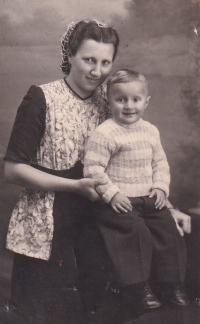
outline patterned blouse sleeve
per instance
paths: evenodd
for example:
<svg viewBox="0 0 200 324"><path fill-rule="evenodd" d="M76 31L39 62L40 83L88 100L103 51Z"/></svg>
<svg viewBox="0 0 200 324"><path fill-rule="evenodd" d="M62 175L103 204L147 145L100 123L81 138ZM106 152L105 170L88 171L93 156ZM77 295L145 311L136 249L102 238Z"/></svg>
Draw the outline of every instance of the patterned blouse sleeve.
<svg viewBox="0 0 200 324"><path fill-rule="evenodd" d="M46 103L44 94L41 88L36 86L31 86L18 109L16 117L10 138L4 160L11 160L20 163L29 164L31 159L35 155L36 151L40 144L41 139L45 129L46 109Z"/></svg>

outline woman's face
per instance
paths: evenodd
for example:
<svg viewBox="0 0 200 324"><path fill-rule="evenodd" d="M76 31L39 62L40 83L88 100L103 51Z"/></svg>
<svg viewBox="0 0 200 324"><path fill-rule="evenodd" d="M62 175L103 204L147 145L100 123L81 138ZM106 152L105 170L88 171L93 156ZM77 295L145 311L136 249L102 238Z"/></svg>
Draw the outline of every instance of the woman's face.
<svg viewBox="0 0 200 324"><path fill-rule="evenodd" d="M98 42L91 39L87 39L82 42L75 56L71 56L69 59L71 66L70 75L66 78L72 88L80 97L85 98L89 96L100 84L102 84L111 71L114 52L114 48L113 44L107 44L102 42Z"/></svg>

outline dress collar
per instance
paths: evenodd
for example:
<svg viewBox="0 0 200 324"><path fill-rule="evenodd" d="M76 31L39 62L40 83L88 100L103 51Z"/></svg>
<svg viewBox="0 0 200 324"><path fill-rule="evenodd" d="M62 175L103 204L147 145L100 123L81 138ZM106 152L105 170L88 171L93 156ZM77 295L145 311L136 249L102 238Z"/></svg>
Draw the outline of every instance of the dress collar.
<svg viewBox="0 0 200 324"><path fill-rule="evenodd" d="M92 97L94 93L94 91L92 94L85 98L80 97L71 87L68 83L66 79L66 77L64 77L64 81L66 85L73 94L80 99L83 100L83 101L88 99Z"/></svg>

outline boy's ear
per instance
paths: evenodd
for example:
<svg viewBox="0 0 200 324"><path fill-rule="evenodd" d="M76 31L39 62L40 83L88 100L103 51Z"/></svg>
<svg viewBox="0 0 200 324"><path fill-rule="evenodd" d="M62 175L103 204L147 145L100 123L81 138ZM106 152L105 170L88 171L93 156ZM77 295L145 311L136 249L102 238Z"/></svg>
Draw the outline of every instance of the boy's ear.
<svg viewBox="0 0 200 324"><path fill-rule="evenodd" d="M146 109L149 103L149 101L151 97L152 96L148 96L146 100L145 106L146 105L145 109Z"/></svg>

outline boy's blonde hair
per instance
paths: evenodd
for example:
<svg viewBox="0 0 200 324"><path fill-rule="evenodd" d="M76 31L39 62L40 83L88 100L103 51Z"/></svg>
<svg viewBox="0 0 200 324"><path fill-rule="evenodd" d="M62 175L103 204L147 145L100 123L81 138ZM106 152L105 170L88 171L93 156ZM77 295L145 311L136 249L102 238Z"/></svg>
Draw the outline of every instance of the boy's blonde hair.
<svg viewBox="0 0 200 324"><path fill-rule="evenodd" d="M140 74L139 72L128 69L121 69L116 72L108 79L107 86L107 92L108 94L111 87L111 86L117 83L128 83L134 81L139 81L143 82L148 94L148 83L144 75Z"/></svg>

